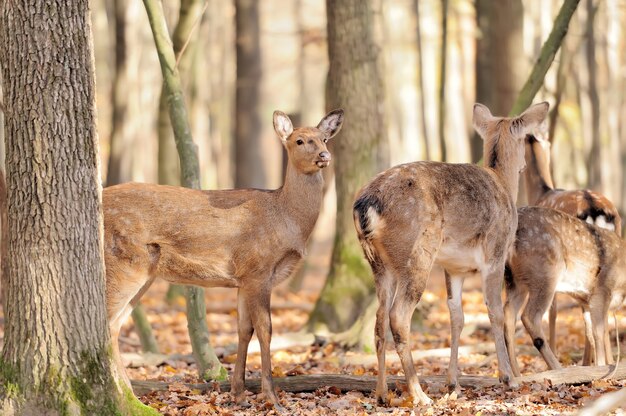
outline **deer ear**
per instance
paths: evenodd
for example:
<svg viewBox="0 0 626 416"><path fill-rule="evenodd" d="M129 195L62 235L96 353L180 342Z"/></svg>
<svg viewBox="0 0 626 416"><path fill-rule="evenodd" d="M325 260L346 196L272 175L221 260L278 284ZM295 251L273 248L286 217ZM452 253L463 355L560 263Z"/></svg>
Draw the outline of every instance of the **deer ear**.
<svg viewBox="0 0 626 416"><path fill-rule="evenodd" d="M494 118L489 109L484 105L479 103L475 103L473 109L473 125L475 129L481 137L481 138L485 139L487 127L490 121Z"/></svg>
<svg viewBox="0 0 626 416"><path fill-rule="evenodd" d="M549 103L544 101L540 103L532 105L521 114L521 115L514 119L511 125L511 133L516 136L526 137L524 135L531 133L541 125L548 113L549 107Z"/></svg>
<svg viewBox="0 0 626 416"><path fill-rule="evenodd" d="M293 131L293 125L290 119L286 114L278 110L273 113L273 123L275 131L283 143L291 135Z"/></svg>
<svg viewBox="0 0 626 416"><path fill-rule="evenodd" d="M318 124L317 128L327 134L329 139L335 136L340 130L342 126L344 119L344 111L341 109L335 109L328 113Z"/></svg>

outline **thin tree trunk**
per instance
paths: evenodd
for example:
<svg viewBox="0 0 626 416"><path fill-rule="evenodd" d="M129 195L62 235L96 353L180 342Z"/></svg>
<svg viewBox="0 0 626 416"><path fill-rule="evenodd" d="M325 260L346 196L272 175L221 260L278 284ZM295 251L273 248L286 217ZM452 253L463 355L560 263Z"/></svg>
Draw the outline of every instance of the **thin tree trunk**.
<svg viewBox="0 0 626 416"><path fill-rule="evenodd" d="M414 0L413 10L415 11L416 29L416 38L418 53L418 66L417 71L419 95L419 116L424 145L424 160L431 160L431 153L426 120L425 88L424 83L424 77L423 50L420 19L419 0Z"/></svg>
<svg viewBox="0 0 626 416"><path fill-rule="evenodd" d="M134 121L127 118L129 110L129 96L128 92L130 87L127 51L127 14L129 0L114 0L115 66L115 75L112 88L112 113L110 145L106 182L107 186L132 181L132 137L128 132L128 123Z"/></svg>
<svg viewBox="0 0 626 416"><path fill-rule="evenodd" d="M95 87L89 2L85 0L58 0L45 2L0 2L0 62L2 66L6 107L9 249L4 305L6 323L0 375L0 413L29 415L152 414L158 413L142 404L116 378L115 367L111 360L111 341L107 325L101 196L96 126Z"/></svg>
<svg viewBox="0 0 626 416"><path fill-rule="evenodd" d="M600 142L600 102L597 83L598 69L596 58L596 52L594 22L597 9L593 0L586 0L586 15L587 15L585 35L585 59L588 70L588 78L587 82L590 108L590 120L591 145L589 153L586 159L586 163L588 175L588 188L599 190L601 186L602 182Z"/></svg>
<svg viewBox="0 0 626 416"><path fill-rule="evenodd" d="M448 0L441 0L441 18L442 25L441 48L440 73L439 76L439 122L438 127L441 156L441 161L447 161L447 152L445 139L446 107L446 102L445 98L446 92L446 77L447 55L447 38L448 4Z"/></svg>
<svg viewBox="0 0 626 416"><path fill-rule="evenodd" d="M159 0L144 0L156 46L163 76L169 111L181 168L181 181L183 186L194 189L200 189L199 163L196 145L193 141L184 99L182 84L176 64L176 59L163 13L162 6ZM186 294L187 305L188 327L195 357L199 370L200 376L204 378L217 379L225 377L226 371L221 365L210 344L206 320L206 315L204 303L204 291L188 286Z"/></svg>
<svg viewBox="0 0 626 416"><path fill-rule="evenodd" d="M533 67L532 71L514 103L509 115L514 116L519 114L531 104L535 96L542 84L546 74L552 63L557 52L560 47L569 27L569 23L577 7L580 0L564 0L564 1L554 22L554 26L548 38L543 45L538 59Z"/></svg>
<svg viewBox="0 0 626 416"><path fill-rule="evenodd" d="M494 114L505 114L510 111L521 87L526 70L525 59L522 52L523 46L523 6L521 0L504 0L496 2L485 0L476 0L476 12L479 37L477 44L476 65L476 101L487 105ZM483 140L475 133L471 142L472 160L479 160L482 156Z"/></svg>
<svg viewBox="0 0 626 416"><path fill-rule="evenodd" d="M354 232L352 213L353 196L359 188L388 163L388 154L377 155L375 150L386 143L384 115L381 105L384 93L379 65L379 47L375 44L372 32L373 15L371 1L351 0L347 1L327 0L329 57L330 63L328 85L328 108L344 107L350 110L350 119L335 144L333 158L336 171L337 207L336 231L329 275L318 300L310 316L308 325L312 330L340 332L350 328L368 306L373 298L374 289L372 276Z"/></svg>
<svg viewBox="0 0 626 416"><path fill-rule="evenodd" d="M235 150L235 188L264 188L268 186L270 168L267 164L267 156L263 150L262 141L262 125L259 111L261 91L262 68L260 40L259 2L254 0L235 0L237 72L236 101Z"/></svg>

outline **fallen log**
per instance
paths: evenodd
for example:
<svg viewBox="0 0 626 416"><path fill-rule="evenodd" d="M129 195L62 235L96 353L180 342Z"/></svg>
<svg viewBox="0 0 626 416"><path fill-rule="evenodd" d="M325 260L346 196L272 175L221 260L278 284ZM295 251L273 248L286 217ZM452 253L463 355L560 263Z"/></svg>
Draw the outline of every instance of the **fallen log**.
<svg viewBox="0 0 626 416"><path fill-rule="evenodd" d="M311 392L320 388L333 386L343 391L353 391L370 392L374 390L376 385L376 376L361 376L334 374L313 374L288 377L278 377L273 379L276 387L287 392ZM528 383L549 381L552 385L563 384L581 384L604 378L608 379L615 366L588 367L576 366L571 366L566 368L523 376L516 380L521 383ZM494 386L499 384L498 379L493 377L468 375L458 377L459 384L463 387L481 388ZM151 392L168 390L170 384L166 382L133 380L132 385L135 393L141 396ZM203 391L218 389L222 391L230 391L230 381L209 383L185 384L188 388ZM445 386L446 380L446 375L420 376L421 383L427 385L438 385ZM398 389L405 384L404 376L388 376L387 380L390 389ZM255 378L245 380L246 389L253 392L261 392L261 379ZM611 379L617 380L626 378L626 363L619 365Z"/></svg>

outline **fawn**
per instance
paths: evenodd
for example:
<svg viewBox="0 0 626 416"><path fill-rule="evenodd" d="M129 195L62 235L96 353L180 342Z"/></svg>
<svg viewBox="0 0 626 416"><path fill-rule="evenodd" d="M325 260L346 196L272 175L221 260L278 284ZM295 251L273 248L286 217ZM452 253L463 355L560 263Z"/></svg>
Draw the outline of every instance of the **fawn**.
<svg viewBox="0 0 626 416"><path fill-rule="evenodd" d="M600 193L590 190L566 190L554 188L550 167L550 142L542 138L540 133L526 135L526 148L525 152L527 167L524 173L526 181L526 189L528 204L556 209L576 217L591 224L613 231L621 237L621 218L618 211L612 202ZM550 344L552 351L556 352L556 322L557 302L555 297L552 302L549 314ZM590 340L586 339L583 365L590 365L591 361L590 348ZM607 361L612 364L608 327L605 337L605 345L607 349Z"/></svg>
<svg viewBox="0 0 626 416"><path fill-rule="evenodd" d="M573 297L583 309L587 337L590 341L590 353L595 359L596 365L605 365L610 354L605 345L605 328L608 311L616 309L623 303L626 292L626 243L613 232L601 228L559 211L541 207L523 207L518 210L518 227L514 246L507 262L505 277L506 302L505 307L505 336L512 367L516 376L520 375L515 352L514 336L517 313L528 295L528 300L522 314L522 321L535 346L551 369L561 368L559 363L545 338L541 325L543 316L552 301L555 293L564 293Z"/></svg>
<svg viewBox="0 0 626 416"><path fill-rule="evenodd" d="M524 136L544 120L548 110L548 102L532 105L520 116L512 118L494 117L486 106L474 104L473 125L484 141L485 168L470 164L453 164L434 162L418 162L400 165L381 173L359 191L356 197L353 214L358 237L374 274L379 305L376 317L375 333L378 368L376 395L379 402L385 403L387 394L385 360L386 328L389 323L414 404L427 404L432 400L422 391L413 363L409 344L410 318L424 290L432 265L436 263L445 269L451 322L451 355L447 378L450 388L457 389L457 368L459 336L464 323L461 299L463 281L466 276L480 273L496 346L501 382L515 386L504 339L501 291L506 256L513 241L517 224L516 202L519 174L524 167Z"/></svg>
<svg viewBox="0 0 626 416"><path fill-rule="evenodd" d="M288 161L284 185L276 190L242 189L205 191L170 186L130 183L106 188L103 193L108 316L115 355L121 374L125 375L118 350L118 336L122 324L140 297L155 278L162 278L171 283L195 285L205 287L230 287L238 289L238 351L232 383L232 394L236 402L245 404L244 384L247 347L255 330L261 346L262 374L262 391L275 407L280 408L271 377L270 347L271 331L270 300L272 287L287 278L303 256L306 242L318 217L323 195L322 171L332 160L325 144L341 130L344 117L343 110L338 109L327 114L316 127L293 128L291 121L283 112L275 111L273 118L274 128L287 151Z"/></svg>

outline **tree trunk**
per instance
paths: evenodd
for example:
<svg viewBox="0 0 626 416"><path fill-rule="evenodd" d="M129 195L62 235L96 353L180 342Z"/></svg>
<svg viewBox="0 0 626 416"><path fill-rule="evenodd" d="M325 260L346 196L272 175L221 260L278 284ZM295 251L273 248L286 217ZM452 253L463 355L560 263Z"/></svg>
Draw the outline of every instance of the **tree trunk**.
<svg viewBox="0 0 626 416"><path fill-rule="evenodd" d="M447 159L447 153L445 137L446 113L446 77L447 55L447 50L448 36L447 32L448 12L448 0L441 0L441 19L442 25L441 48L439 83L439 114L438 126L441 160L445 162Z"/></svg>
<svg viewBox="0 0 626 416"><path fill-rule="evenodd" d="M259 2L255 0L235 0L236 36L236 58L237 62L235 143L235 188L266 188L269 182L271 166L267 166L268 159L262 145L262 124L259 112L260 104L262 69L260 41Z"/></svg>
<svg viewBox="0 0 626 416"><path fill-rule="evenodd" d="M9 250L4 306L6 323L0 375L1 414L52 415L157 413L142 404L116 380L106 315L100 178L98 167L98 141L95 123L95 88L89 3L85 0L58 0L46 2L2 2L0 8L0 52L6 101Z"/></svg>
<svg viewBox="0 0 626 416"><path fill-rule="evenodd" d="M519 114L531 104L533 99L543 83L546 74L552 63L557 52L560 47L569 27L569 23L577 7L580 0L564 0L564 1L554 22L553 29L541 49L540 54L527 80L519 93L515 102L509 112L509 116L514 116Z"/></svg>
<svg viewBox="0 0 626 416"><path fill-rule="evenodd" d="M115 66L115 77L113 82L111 99L112 103L112 113L110 147L106 181L107 186L132 181L132 153L133 137L129 134L128 123L134 122L126 117L129 111L129 96L128 92L130 87L129 80L127 52L127 20L128 0L114 0Z"/></svg>
<svg viewBox="0 0 626 416"><path fill-rule="evenodd" d="M424 160L431 160L431 154L426 121L426 112L424 78L423 51L420 18L419 0L414 0L413 9L415 13L416 27L416 36L418 59L417 77L419 93L419 117L421 125L421 131L423 136L424 148Z"/></svg>
<svg viewBox="0 0 626 416"><path fill-rule="evenodd" d="M592 189L600 190L602 182L600 142L600 102L597 83L598 67L596 60L596 52L594 22L597 9L593 0L586 0L585 59L588 77L587 84L588 88L589 114L586 118L589 122L589 129L591 145L586 160L586 164L588 175L587 186Z"/></svg>
<svg viewBox="0 0 626 416"><path fill-rule="evenodd" d="M521 87L526 69L525 59L523 53L523 6L521 0L504 0L495 2L487 0L476 0L476 13L479 36L477 43L476 66L476 101L488 106L494 114L507 114L511 109ZM482 158L483 140L475 133L471 144L472 160L478 161Z"/></svg>
<svg viewBox="0 0 626 416"><path fill-rule="evenodd" d="M176 64L176 59L164 16L161 2L157 0L144 0L154 39L164 80L165 92L167 96L168 107L181 167L181 181L183 186L194 189L200 189L199 163L196 145L193 141L184 99L182 84ZM188 286L186 294L187 305L188 327L192 343L194 355L201 377L209 379L220 379L225 377L226 371L221 365L214 352L209 342L204 301L204 290Z"/></svg>
<svg viewBox="0 0 626 416"><path fill-rule="evenodd" d="M329 57L330 63L328 83L328 108L344 107L349 110L349 121L342 131L342 137L335 142L333 159L336 175L337 210L336 231L329 275L309 320L308 326L315 331L327 329L334 332L346 331L364 311L373 298L374 289L372 276L356 237L352 216L353 197L358 189L389 163L387 154L378 155L376 149L385 148L386 135L384 117L381 105L384 101L381 74L379 66L379 46L375 44L372 33L373 14L371 1L350 0L346 1L327 0Z"/></svg>

